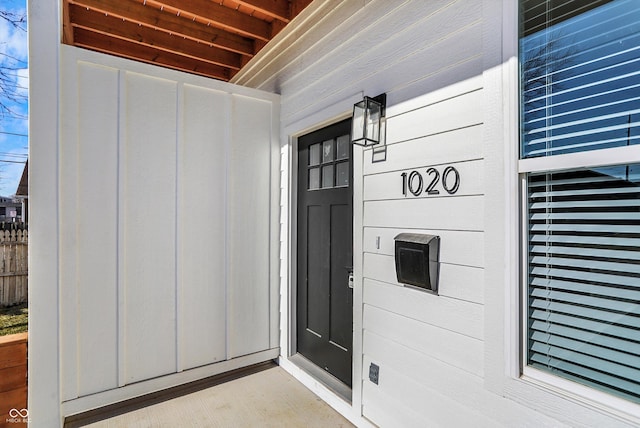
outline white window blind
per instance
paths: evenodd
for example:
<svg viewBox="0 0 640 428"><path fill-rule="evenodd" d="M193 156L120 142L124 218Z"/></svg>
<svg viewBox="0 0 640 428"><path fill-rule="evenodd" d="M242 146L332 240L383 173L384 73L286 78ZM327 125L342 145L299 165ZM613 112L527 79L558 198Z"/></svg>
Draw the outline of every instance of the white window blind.
<svg viewBox="0 0 640 428"><path fill-rule="evenodd" d="M529 364L634 400L640 400L640 165L632 165L550 174L531 174L528 181L529 223Z"/></svg>
<svg viewBox="0 0 640 428"><path fill-rule="evenodd" d="M640 139L640 9L637 0L580 2L538 1L524 2L524 35L521 39L522 95L522 157L535 157L638 144Z"/></svg>
<svg viewBox="0 0 640 428"><path fill-rule="evenodd" d="M629 158L630 164L549 172L543 169L523 174L527 181L525 224L527 237L524 243L526 264L525 305L525 359L526 365L640 403L640 166L639 159ZM630 0L571 1L563 0L521 0L520 72L521 84L521 158L550 157L568 153L589 151L598 160L598 150L640 144L640 1Z"/></svg>

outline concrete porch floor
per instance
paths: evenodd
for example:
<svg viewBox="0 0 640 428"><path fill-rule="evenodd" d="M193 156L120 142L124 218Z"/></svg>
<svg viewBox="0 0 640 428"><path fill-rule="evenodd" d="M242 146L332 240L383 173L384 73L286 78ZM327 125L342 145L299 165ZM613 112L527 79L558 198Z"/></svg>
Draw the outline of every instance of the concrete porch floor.
<svg viewBox="0 0 640 428"><path fill-rule="evenodd" d="M96 421L78 421L67 426L108 427L235 427L323 427L353 427L351 423L335 411L280 367L274 365L263 370L177 397L140 407Z"/></svg>

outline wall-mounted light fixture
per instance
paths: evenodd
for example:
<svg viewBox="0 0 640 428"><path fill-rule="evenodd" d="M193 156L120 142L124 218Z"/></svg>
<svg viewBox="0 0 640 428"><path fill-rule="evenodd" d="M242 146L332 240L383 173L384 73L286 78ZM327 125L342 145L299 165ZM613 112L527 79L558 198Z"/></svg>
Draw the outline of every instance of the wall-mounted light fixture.
<svg viewBox="0 0 640 428"><path fill-rule="evenodd" d="M381 124L384 120L386 105L386 94L384 93L373 98L365 96L363 100L354 104L352 124L352 134L351 132L352 143L367 147L379 144L384 137L381 131Z"/></svg>

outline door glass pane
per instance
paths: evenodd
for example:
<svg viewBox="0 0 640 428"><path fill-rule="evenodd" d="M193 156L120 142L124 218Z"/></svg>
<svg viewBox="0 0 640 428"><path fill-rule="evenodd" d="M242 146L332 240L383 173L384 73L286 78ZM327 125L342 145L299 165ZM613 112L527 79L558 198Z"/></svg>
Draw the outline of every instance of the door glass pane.
<svg viewBox="0 0 640 428"><path fill-rule="evenodd" d="M347 159L349 156L349 149L350 137L347 133L347 135L344 135L337 138L337 155L336 159L340 160L341 159Z"/></svg>
<svg viewBox="0 0 640 428"><path fill-rule="evenodd" d="M322 161L324 163L330 162L334 160L333 140L328 140L323 142L323 146Z"/></svg>
<svg viewBox="0 0 640 428"><path fill-rule="evenodd" d="M320 143L316 144L314 144L309 147L309 166L319 165L320 163Z"/></svg>
<svg viewBox="0 0 640 428"><path fill-rule="evenodd" d="M309 171L309 176L308 189L310 190L319 189L320 185L320 169L318 168L311 168Z"/></svg>
<svg viewBox="0 0 640 428"><path fill-rule="evenodd" d="M329 188L333 187L333 176L334 166L332 165L322 166L322 187L325 188Z"/></svg>
<svg viewBox="0 0 640 428"><path fill-rule="evenodd" d="M336 166L336 187L343 186L349 186L349 161L345 162L339 163Z"/></svg>

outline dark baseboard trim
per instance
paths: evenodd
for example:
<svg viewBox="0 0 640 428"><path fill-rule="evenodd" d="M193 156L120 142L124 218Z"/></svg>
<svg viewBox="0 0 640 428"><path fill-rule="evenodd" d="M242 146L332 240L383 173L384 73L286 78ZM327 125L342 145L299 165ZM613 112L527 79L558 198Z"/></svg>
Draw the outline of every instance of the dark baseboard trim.
<svg viewBox="0 0 640 428"><path fill-rule="evenodd" d="M274 361L260 363L223 373L203 379L148 394L74 415L66 417L64 423L64 428L73 428L80 427L146 407L205 389L214 386L234 380L278 366Z"/></svg>

